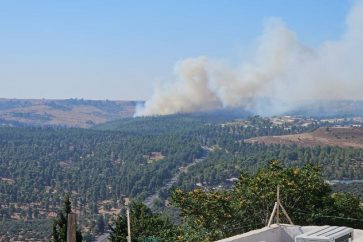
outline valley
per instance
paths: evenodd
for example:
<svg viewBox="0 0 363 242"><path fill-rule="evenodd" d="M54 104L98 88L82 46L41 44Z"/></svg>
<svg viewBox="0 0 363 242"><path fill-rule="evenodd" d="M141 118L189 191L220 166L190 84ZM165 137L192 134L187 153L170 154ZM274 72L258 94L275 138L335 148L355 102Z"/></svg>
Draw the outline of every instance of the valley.
<svg viewBox="0 0 363 242"><path fill-rule="evenodd" d="M127 197L144 202L155 211L163 211L167 214L173 213L168 206L174 189L179 188L185 191L200 189L220 192L230 190L242 173L255 174L272 160L277 159L285 166L302 166L306 164L320 165L323 177L327 180L351 179L356 180L363 179L363 150L359 144L362 137L359 118L337 118L324 119L296 116L283 116L268 118L257 116L251 116L243 112L230 114L221 112L170 115L150 117L126 118L92 126L86 129L49 126L37 127L33 125L16 127L6 126L0 127L0 224L4 231L11 231L2 240L31 238L48 239L51 222L62 207L63 197L69 193L73 209L79 216L79 223L83 234L91 240L101 232L97 221L112 225L123 208L122 199ZM313 133L314 137L327 137L334 140L323 146L316 141L307 145L287 146L291 141L284 143L276 143L250 142L254 140L281 137L310 137ZM353 148L348 145L336 145L339 141L357 144ZM39 231L26 221L33 221L43 229ZM353 192L360 195L362 190L350 184ZM325 139L311 138L321 142ZM26 234L23 228L27 228Z"/></svg>

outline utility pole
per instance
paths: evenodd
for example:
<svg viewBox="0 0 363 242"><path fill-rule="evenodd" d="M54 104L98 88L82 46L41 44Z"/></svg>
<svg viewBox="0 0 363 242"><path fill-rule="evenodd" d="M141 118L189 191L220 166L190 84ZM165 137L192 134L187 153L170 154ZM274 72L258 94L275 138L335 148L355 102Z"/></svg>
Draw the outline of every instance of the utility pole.
<svg viewBox="0 0 363 242"><path fill-rule="evenodd" d="M130 242L131 242L131 234L130 219L130 210L129 206L130 202L129 198L125 198L126 213L127 217L127 224L128 232L127 241Z"/></svg>
<svg viewBox="0 0 363 242"><path fill-rule="evenodd" d="M277 196L275 204L272 212L268 223L268 227L270 227L272 223L273 219L275 216L276 213L276 223L278 226L280 222L279 219L280 207L283 213L286 217L291 225L293 225L293 223L290 217L289 216L281 203L280 198L280 190L278 185L277 187Z"/></svg>
<svg viewBox="0 0 363 242"><path fill-rule="evenodd" d="M276 224L279 225L279 218L280 210L280 206L277 206L276 209ZM277 201L278 205L281 205L280 200L280 190L278 185L277 188Z"/></svg>
<svg viewBox="0 0 363 242"><path fill-rule="evenodd" d="M72 213L69 213L67 219L67 242L76 242L76 226L77 228L76 221L76 214Z"/></svg>

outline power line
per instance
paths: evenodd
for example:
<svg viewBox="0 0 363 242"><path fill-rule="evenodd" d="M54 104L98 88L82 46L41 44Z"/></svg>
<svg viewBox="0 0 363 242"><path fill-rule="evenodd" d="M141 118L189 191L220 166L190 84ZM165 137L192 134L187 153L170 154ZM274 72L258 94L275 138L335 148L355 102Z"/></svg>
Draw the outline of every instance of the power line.
<svg viewBox="0 0 363 242"><path fill-rule="evenodd" d="M334 218L341 219L350 220L359 221L363 221L363 219L349 218L345 217L333 216L325 215L321 215L313 214L313 216L321 218L320 217ZM299 210L300 211L302 212L294 212L296 213L308 215L312 215L313 212L311 212Z"/></svg>
<svg viewBox="0 0 363 242"><path fill-rule="evenodd" d="M224 231L228 231L228 232L244 228L247 228L256 227L260 225L264 225L261 223L257 224L252 224L244 226L235 227L227 229L224 229Z"/></svg>

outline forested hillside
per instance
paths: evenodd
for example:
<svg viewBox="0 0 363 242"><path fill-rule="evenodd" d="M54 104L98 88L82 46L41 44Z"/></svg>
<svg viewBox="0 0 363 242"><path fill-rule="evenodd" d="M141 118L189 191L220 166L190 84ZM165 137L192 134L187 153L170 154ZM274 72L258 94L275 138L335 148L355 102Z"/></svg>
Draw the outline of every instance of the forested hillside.
<svg viewBox="0 0 363 242"><path fill-rule="evenodd" d="M94 207L97 201L109 199L118 199L124 194L141 197L154 190L180 166L191 161L193 157L198 157L200 149L196 139L192 137L163 135L135 135L131 133L84 130L78 129L5 128L4 128L0 128L1 143L0 154L1 200L6 204L15 202L19 203L40 202L46 207L52 207L65 192L71 192L77 195L80 204ZM162 155L162 160L153 160L152 152Z"/></svg>
<svg viewBox="0 0 363 242"><path fill-rule="evenodd" d="M287 166L300 166L304 164L309 163L320 165L325 178L329 180L338 179L363 179L363 149L331 147L315 147L307 148L296 146L290 146L254 144L242 143L238 144L232 144L216 151L210 153L209 157L203 162L189 169L188 173L182 174L177 185L188 189L196 187L197 184L209 187L232 184L230 180L232 178L238 177L240 173L244 171L255 172L264 165L266 161L273 159L278 159Z"/></svg>
<svg viewBox="0 0 363 242"><path fill-rule="evenodd" d="M214 188L222 189L231 187L234 178L239 177L241 172L248 172L252 174L272 159L279 159L285 166L301 166L307 163L320 164L326 179L362 179L362 167L363 153L361 149L329 147L307 147L253 144L245 143L245 139L258 136L293 134L312 131L327 123L310 120L308 124L292 123L275 123L266 118L252 117L245 119L234 119L221 115L204 116L195 114L126 119L97 126L92 129L58 128L4 127L0 128L0 215L2 226L6 226L7 231L15 231L13 226L20 227L18 223L8 221L34 220L46 227L48 217L54 217L59 210L65 193L69 193L75 211L80 214L80 226L89 233L97 233L97 221L102 218L111 223L122 206L120 201L126 196L143 200L149 195L155 193L176 174L181 172L176 185L187 190L197 187ZM209 149L209 155L200 162L186 170L186 166L204 155L203 149ZM170 195L169 191L161 191L160 198L165 200ZM164 204L159 201L159 207ZM31 232L26 236L33 236Z"/></svg>

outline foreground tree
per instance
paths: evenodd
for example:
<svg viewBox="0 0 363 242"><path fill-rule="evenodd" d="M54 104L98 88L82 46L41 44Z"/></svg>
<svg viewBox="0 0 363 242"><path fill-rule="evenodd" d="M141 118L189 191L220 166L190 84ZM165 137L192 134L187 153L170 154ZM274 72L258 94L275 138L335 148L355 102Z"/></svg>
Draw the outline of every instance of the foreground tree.
<svg viewBox="0 0 363 242"><path fill-rule="evenodd" d="M184 192L177 188L172 194L172 203L181 210L181 215L185 223L184 236L178 237L183 241L190 241L194 237L201 241L212 241L265 226L273 209L276 198L277 185L280 187L280 198L282 203L295 224L304 225L319 225L323 224L338 225L348 225L355 228L362 228L363 214L363 208L359 199L351 194L332 194L330 186L325 181L321 175L319 167L308 164L300 168L296 167L287 168L280 165L278 161L273 160L264 168L259 170L255 175L241 174L239 180L233 189L229 191L204 191L200 189L189 192ZM284 218L281 213L280 218ZM288 222L283 220L279 222Z"/></svg>
<svg viewBox="0 0 363 242"><path fill-rule="evenodd" d="M114 227L110 226L109 227L111 232L110 233L109 240L112 242L125 242L127 241L126 236L127 238L127 222L126 217L123 213L119 215L116 220L115 225Z"/></svg>
<svg viewBox="0 0 363 242"><path fill-rule="evenodd" d="M97 217L96 224L96 233L99 234L103 234L105 231L105 221L103 216L101 215Z"/></svg>
<svg viewBox="0 0 363 242"><path fill-rule="evenodd" d="M362 201L357 197L350 193L332 193L333 205L334 205L330 211L328 216L329 220L334 221L334 225L347 226L362 229L363 227L363 216ZM343 219L347 217L351 219Z"/></svg>
<svg viewBox="0 0 363 242"><path fill-rule="evenodd" d="M154 213L145 205L141 202L133 201L130 206L130 214L132 241L138 242L143 241L175 241L174 238L177 230L175 226L164 216L158 213ZM126 216L125 211L121 211L123 212L117 217L116 223L114 227L110 227L111 232L109 237L110 241L115 242L127 242L127 220Z"/></svg>
<svg viewBox="0 0 363 242"><path fill-rule="evenodd" d="M295 223L302 225L306 224L319 223L315 215L324 213L326 209L330 207L331 203L331 191L330 187L321 176L319 167L308 164L300 168L295 167L289 168L285 168L280 165L278 161L272 160L266 168L259 170L253 177L246 174L242 174L233 191L237 199L245 201L245 216L249 217L254 219L255 223L263 224L267 224L268 219L276 200L276 192L278 185L280 188L280 199L282 203Z"/></svg>
<svg viewBox="0 0 363 242"><path fill-rule="evenodd" d="M277 187L280 187L280 200L295 224L304 225L320 225L324 224L349 226L355 228L363 228L363 207L360 199L349 193L332 193L330 186L326 183L321 174L319 167L308 164L302 167L282 167L277 160L273 160L265 167L253 175L243 173L236 184L231 190L223 191L211 191L199 189L187 192L177 189L172 194L172 204L180 210L182 222L178 227L172 225L166 218L154 213L143 204L135 201L131 206L131 223L132 241L183 241L187 242L200 241L206 242L213 241L266 226L276 200ZM117 219L115 227L111 228L110 241L126 241L127 231L127 218L123 212ZM283 214L280 214L280 223L286 223Z"/></svg>
<svg viewBox="0 0 363 242"><path fill-rule="evenodd" d="M184 234L178 238L179 240L186 241L211 241L219 238L223 238L232 235L235 229L241 226L241 215L240 211L242 211L244 207L244 203L235 202L231 193L227 191L214 191L208 192L198 189L185 193L179 189L176 189L172 196L173 204L180 208L180 209L184 224L183 230Z"/></svg>
<svg viewBox="0 0 363 242"><path fill-rule="evenodd" d="M53 222L53 226L52 237L54 242L66 242L67 240L67 232L68 214L71 213L71 204L70 199L68 194L67 194L64 199L63 211L59 212L58 216ZM76 233L76 238L77 242L81 242L82 240L82 235L81 233L78 229Z"/></svg>

